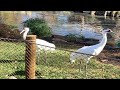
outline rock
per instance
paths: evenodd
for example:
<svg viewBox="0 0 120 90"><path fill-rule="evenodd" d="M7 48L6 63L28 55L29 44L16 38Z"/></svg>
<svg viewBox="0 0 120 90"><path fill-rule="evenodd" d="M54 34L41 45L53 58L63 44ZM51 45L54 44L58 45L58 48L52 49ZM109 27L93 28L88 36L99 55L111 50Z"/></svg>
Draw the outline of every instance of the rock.
<svg viewBox="0 0 120 90"><path fill-rule="evenodd" d="M102 62L107 62L109 60L104 59L102 60L100 61Z"/></svg>
<svg viewBox="0 0 120 90"><path fill-rule="evenodd" d="M12 76L10 76L9 79L18 79L16 77Z"/></svg>

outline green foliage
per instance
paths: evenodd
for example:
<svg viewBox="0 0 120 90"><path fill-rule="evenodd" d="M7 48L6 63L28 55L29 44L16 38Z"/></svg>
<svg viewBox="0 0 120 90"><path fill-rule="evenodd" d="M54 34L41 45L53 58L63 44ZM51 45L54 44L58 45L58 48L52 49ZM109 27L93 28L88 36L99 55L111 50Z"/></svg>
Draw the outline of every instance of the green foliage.
<svg viewBox="0 0 120 90"><path fill-rule="evenodd" d="M76 37L77 38L74 34L70 34L66 36L67 41L73 42L76 41Z"/></svg>
<svg viewBox="0 0 120 90"><path fill-rule="evenodd" d="M82 40L86 39L85 38L83 35L79 35L78 37L77 35L76 41L79 42Z"/></svg>
<svg viewBox="0 0 120 90"><path fill-rule="evenodd" d="M39 38L50 37L52 36L52 31L51 33L50 27L49 27L44 19L34 18L36 19L30 18L32 19L26 20L24 23L23 21L24 25L25 25L30 28L30 29L32 33L33 34L37 35Z"/></svg>
<svg viewBox="0 0 120 90"><path fill-rule="evenodd" d="M85 37L81 35L77 36L73 34L68 34L70 35L66 35L66 40L70 42L78 42L84 39Z"/></svg>
<svg viewBox="0 0 120 90"><path fill-rule="evenodd" d="M120 41L117 42L117 47L120 47Z"/></svg>

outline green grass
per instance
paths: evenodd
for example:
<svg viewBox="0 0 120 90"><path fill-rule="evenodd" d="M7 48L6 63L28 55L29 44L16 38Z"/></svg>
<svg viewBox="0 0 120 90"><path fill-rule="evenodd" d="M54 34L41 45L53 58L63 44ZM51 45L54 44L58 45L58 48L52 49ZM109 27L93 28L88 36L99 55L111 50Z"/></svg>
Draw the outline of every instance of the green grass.
<svg viewBox="0 0 120 90"><path fill-rule="evenodd" d="M66 51L62 51L58 50L59 51L54 52L54 54L49 53L45 53L47 54L47 57L44 56L46 55L42 55L44 53L42 53L40 58L41 58L40 63L39 61L39 65L37 65L37 71L39 72L39 76L37 73L37 78L50 79L79 79L87 78L94 79L105 79L116 78L120 78L120 68L116 66L114 66L110 64L104 64L98 61L93 58L88 65L87 74L86 72L87 76L86 78L85 71L85 62L83 62L81 66L81 71L80 69L80 65L78 61L76 61L76 63L72 65L71 65L69 61L69 57L70 53ZM46 62L44 59L46 58Z"/></svg>
<svg viewBox="0 0 120 90"><path fill-rule="evenodd" d="M37 55L36 75L36 78L39 79L82 79L86 78L95 79L119 79L120 77L120 67L112 65L113 64L104 64L96 60L96 58L93 58L88 65L87 74L87 78L85 75L85 70L84 66L85 62L83 62L80 70L80 65L78 61L75 62L75 64L70 64L69 59L71 52L67 51L68 50L75 50L79 47L75 46L74 46L66 45L63 46L57 45L57 47L56 51L52 52L45 52L41 51L39 54L39 58ZM10 77L10 76L14 76L18 78L19 79L25 79L25 44L21 42L17 43L13 42L5 42L1 41L0 44L0 79L6 79ZM66 51L64 50L65 48L66 50Z"/></svg>
<svg viewBox="0 0 120 90"><path fill-rule="evenodd" d="M15 72L21 71L25 71L24 66L25 68L25 62L24 64L25 56L25 47L24 43L6 42L0 41L0 79L9 78L9 76L13 76L13 75L18 77L19 78L24 78L25 76L17 73Z"/></svg>

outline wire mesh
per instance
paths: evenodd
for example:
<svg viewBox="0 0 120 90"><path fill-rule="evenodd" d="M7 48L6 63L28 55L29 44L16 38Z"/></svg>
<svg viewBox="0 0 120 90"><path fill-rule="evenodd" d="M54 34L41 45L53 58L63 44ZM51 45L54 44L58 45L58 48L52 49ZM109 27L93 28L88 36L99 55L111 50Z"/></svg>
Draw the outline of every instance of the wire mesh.
<svg viewBox="0 0 120 90"><path fill-rule="evenodd" d="M72 53L77 50L70 50L73 46L69 44L67 45L64 44L63 46L58 44L58 46L56 43L57 47L55 50L56 51L49 51L40 50L40 52L37 52L37 59L36 74L36 78L39 79L104 79L109 78L107 79L115 78L119 78L119 67L117 67L115 68L112 64L106 63L109 62L111 59L112 61L114 60L118 62L119 63L120 58L118 53L118 58L115 57L117 56L110 57L108 57L113 55L106 56L106 57L104 56L108 54L106 54L102 53L101 55L96 57L96 56L90 60L90 61L87 65L87 70L86 67L86 59L82 60L78 58L76 61L76 63L72 64L70 62L70 57L71 53ZM88 55L82 53L76 52L79 56L79 54ZM115 52L116 52L120 53L118 48L117 51L113 50ZM110 53L108 49L107 53ZM102 55L103 54L104 54L103 58ZM69 49L65 49L68 48L69 46ZM75 45L74 46L75 48ZM113 54L114 56L114 53ZM87 57L86 58L87 60ZM107 61L104 61L105 60Z"/></svg>
<svg viewBox="0 0 120 90"><path fill-rule="evenodd" d="M80 48L81 46L74 44L68 43L67 41L66 45L64 42L63 44L60 42L55 42L56 47L54 51L50 51L50 50L45 51L44 49L38 49L37 47L36 56L36 69L35 76L36 74L36 79L77 79L96 78L96 79L100 78L104 79L105 78L118 78L120 77L119 74L120 70L119 67L115 66L111 65L113 64L106 63L114 60L119 63L120 57L119 58L120 50L120 49L109 49L111 50L106 49L98 56L91 59L87 66L87 71L85 72L86 69L85 68L86 61L84 60L80 61L79 59L73 64L70 63L70 54L78 49L78 47ZM15 77L19 79L23 78L24 80L25 76L25 42L17 40L1 38L0 41L0 48L1 46L0 53L0 72L1 79L4 78L15 78ZM84 54L82 53L76 52L78 53L76 54ZM49 46L45 46L43 47L47 47ZM77 47L74 49L72 48ZM51 48L50 46L49 48ZM30 52L32 52L31 50ZM28 51L27 53L29 53ZM30 68L32 68L31 66ZM107 55L109 56L106 56Z"/></svg>
<svg viewBox="0 0 120 90"><path fill-rule="evenodd" d="M12 39L5 38L1 38L0 41L0 79L4 79L4 78L8 79L11 78L9 79L16 78L21 78L19 79L25 78L24 71L25 73L24 65L25 67L25 61L24 63L25 57L25 43L23 41Z"/></svg>
<svg viewBox="0 0 120 90"><path fill-rule="evenodd" d="M96 57L91 60L90 61L87 66L87 72L85 68L86 61L84 60L80 61L79 58L75 61L77 62L73 64L70 63L70 54L77 50L77 49L81 47L81 46L74 44L69 43L67 42L62 44L61 42L55 42L56 47L54 51L48 50L47 51L43 49L37 48L36 55L36 79L56 79L54 78L63 79L76 79L95 78L119 78L119 74L120 70L119 67L115 67L111 64L107 63L107 62L115 60L115 62L118 62L119 64L120 56L119 58L120 50L119 48L108 49L106 48L100 55ZM0 48L1 46L0 53L0 65L1 69L0 78L10 78L13 76L19 79L24 78L25 78L25 42L13 39L0 38ZM47 46L43 46L47 48L53 48L48 46ZM78 54L82 54L84 53L75 52ZM30 52L26 52L28 53L32 52L31 50ZM76 47L75 49L73 48ZM38 43L37 45L39 45ZM32 68L31 66L30 68ZM103 63L105 64L102 64Z"/></svg>
<svg viewBox="0 0 120 90"><path fill-rule="evenodd" d="M81 41L77 42L79 43L69 42L63 39L57 39L56 37L52 40L55 42L53 42L56 46L55 50L51 51L52 50L45 50L37 48L36 53L36 72L35 70L36 79L100 79L107 79L105 78L111 79L116 78L120 78L120 66L119 68L120 60L120 49L112 47L114 48L108 47L110 48L105 47L103 51L98 56L94 56L87 65L87 70L86 67L86 62L85 60L81 60L78 58L75 63L71 64L70 61L70 55L78 49L85 45L87 45L91 43L93 41L91 40L87 43ZM26 52L26 45L25 41L23 41L15 39L4 38L0 38L0 79L4 79L4 78L8 79L10 78L25 79L25 53L31 54L29 53L33 51L30 51ZM87 18L85 17L86 22L82 23L84 24L82 28L83 32L86 28L86 30L89 28L88 32L94 29L97 30L94 32L98 32L105 27L111 26L114 30L119 31L119 24L115 23L115 22L111 24L112 23L104 23L101 21L97 23L96 22L97 20L93 18L91 21L91 22L86 20ZM78 22L74 24L69 24L63 20L62 23L60 23L56 25L56 23L51 24L50 20L45 16L41 15L43 16L40 18L45 18L46 20L50 22L49 25L55 32L53 33L58 32L59 27L63 26L64 28L59 30L61 30L60 34L61 32L65 32L66 28L71 30L72 32L71 28L76 27L80 28L81 24L81 22ZM42 46L46 48L50 48L52 47L41 45L42 48ZM79 33L74 30L73 32L74 34ZM78 55L83 53L76 52ZM118 31L117 34L119 34L120 33ZM66 32L67 33L70 31ZM120 35L118 35L118 36L119 37Z"/></svg>

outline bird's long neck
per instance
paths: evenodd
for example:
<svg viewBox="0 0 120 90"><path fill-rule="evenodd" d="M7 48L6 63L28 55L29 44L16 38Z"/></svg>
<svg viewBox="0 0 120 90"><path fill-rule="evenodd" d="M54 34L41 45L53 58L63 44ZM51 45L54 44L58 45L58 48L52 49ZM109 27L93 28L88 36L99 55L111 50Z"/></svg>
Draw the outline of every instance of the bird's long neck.
<svg viewBox="0 0 120 90"><path fill-rule="evenodd" d="M105 44L106 46L107 40L107 34L105 33L103 33L103 37L100 43L99 44L100 46L104 48Z"/></svg>
<svg viewBox="0 0 120 90"><path fill-rule="evenodd" d="M26 31L25 33L24 31L23 38L25 41L26 39L26 38L28 31Z"/></svg>

